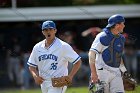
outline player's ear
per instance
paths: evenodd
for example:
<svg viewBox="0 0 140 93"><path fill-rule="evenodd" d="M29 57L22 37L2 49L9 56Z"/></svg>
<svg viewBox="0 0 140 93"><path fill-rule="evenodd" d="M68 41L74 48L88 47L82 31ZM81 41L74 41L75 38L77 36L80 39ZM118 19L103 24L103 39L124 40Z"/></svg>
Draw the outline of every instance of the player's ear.
<svg viewBox="0 0 140 93"><path fill-rule="evenodd" d="M57 31L57 29L55 29L55 34Z"/></svg>
<svg viewBox="0 0 140 93"><path fill-rule="evenodd" d="M45 35L44 31L42 31L43 35Z"/></svg>

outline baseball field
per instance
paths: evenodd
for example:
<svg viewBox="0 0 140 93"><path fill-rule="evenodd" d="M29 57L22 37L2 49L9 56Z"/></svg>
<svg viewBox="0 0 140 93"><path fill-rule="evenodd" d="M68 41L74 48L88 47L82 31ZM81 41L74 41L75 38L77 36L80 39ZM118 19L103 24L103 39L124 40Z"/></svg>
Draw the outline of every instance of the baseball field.
<svg viewBox="0 0 140 93"><path fill-rule="evenodd" d="M41 93L40 89L36 89L24 90L11 89L8 89L4 90L0 90L0 93ZM88 88L86 87L78 87L72 88L74 87L69 87L66 93L89 93ZM126 91L126 93L140 93L140 86L138 86L135 91L128 91L130 92Z"/></svg>

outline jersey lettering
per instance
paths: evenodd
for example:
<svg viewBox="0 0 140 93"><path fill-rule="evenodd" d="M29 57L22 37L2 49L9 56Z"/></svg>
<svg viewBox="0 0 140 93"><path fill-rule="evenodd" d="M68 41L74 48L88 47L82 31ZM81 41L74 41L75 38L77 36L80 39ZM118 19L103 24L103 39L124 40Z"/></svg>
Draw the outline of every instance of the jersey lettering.
<svg viewBox="0 0 140 93"><path fill-rule="evenodd" d="M45 54L43 55L42 55L38 57L39 61L45 60L49 59L57 61L58 58L59 57L52 54Z"/></svg>

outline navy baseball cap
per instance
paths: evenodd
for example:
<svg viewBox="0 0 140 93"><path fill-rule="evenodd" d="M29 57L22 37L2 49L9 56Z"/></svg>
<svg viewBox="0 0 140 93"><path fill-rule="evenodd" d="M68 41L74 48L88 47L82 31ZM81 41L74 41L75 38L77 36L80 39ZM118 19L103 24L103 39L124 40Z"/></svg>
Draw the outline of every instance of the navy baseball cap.
<svg viewBox="0 0 140 93"><path fill-rule="evenodd" d="M119 14L114 14L116 15L112 15L108 20L108 25L105 27L108 27L106 28L111 27L116 24L121 22L125 22L125 20L123 16Z"/></svg>
<svg viewBox="0 0 140 93"><path fill-rule="evenodd" d="M52 28L56 29L56 26L54 22L52 21L45 21L44 23L43 21L42 27L42 31L45 29Z"/></svg>

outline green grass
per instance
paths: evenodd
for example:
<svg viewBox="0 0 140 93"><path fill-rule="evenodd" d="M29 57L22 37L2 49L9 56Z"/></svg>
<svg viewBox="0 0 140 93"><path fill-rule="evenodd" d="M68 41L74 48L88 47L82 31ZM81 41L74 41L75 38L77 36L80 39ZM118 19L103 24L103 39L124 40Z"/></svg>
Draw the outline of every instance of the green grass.
<svg viewBox="0 0 140 93"><path fill-rule="evenodd" d="M41 90L39 89L23 90L19 90L10 89L6 90L1 91L0 89L0 93L41 93ZM86 87L70 87L68 88L66 93L88 93L88 88ZM128 91L130 92L127 91L126 93L140 93L140 86L138 87L137 87L135 91Z"/></svg>
<svg viewBox="0 0 140 93"><path fill-rule="evenodd" d="M76 88L68 88L67 92L65 93L89 93L88 88L86 87L78 87ZM128 91L130 92L127 91L126 93L140 93L140 86L138 87L137 87L135 91Z"/></svg>

